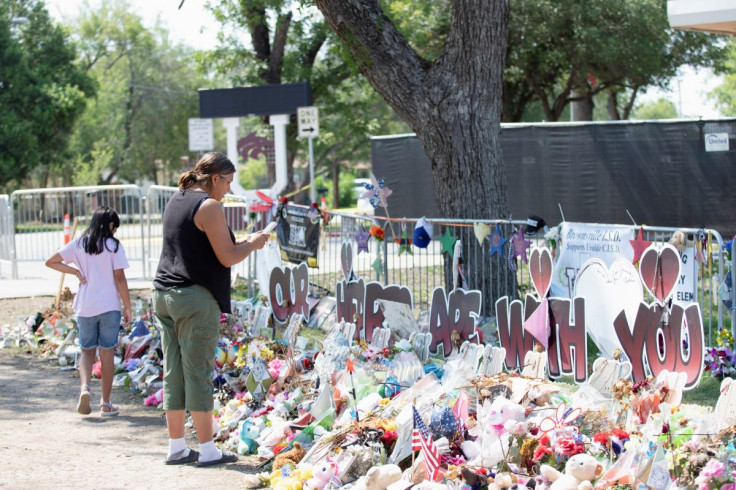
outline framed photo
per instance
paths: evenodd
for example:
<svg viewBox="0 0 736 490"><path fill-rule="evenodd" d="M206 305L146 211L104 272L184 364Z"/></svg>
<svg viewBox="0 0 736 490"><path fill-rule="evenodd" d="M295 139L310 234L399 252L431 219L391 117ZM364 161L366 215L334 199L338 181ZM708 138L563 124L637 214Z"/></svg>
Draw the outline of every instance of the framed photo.
<svg viewBox="0 0 736 490"><path fill-rule="evenodd" d="M333 322L325 326L326 321L336 310L336 298L328 296L324 296L319 301L312 311L311 311L308 323L308 327L313 328L320 328L325 331L328 331Z"/></svg>
<svg viewBox="0 0 736 490"><path fill-rule="evenodd" d="M260 304L256 309L254 315L253 327L253 331L261 336L264 336L268 338L272 338L273 333L271 328L269 327L268 322L271 312L270 308L266 307Z"/></svg>

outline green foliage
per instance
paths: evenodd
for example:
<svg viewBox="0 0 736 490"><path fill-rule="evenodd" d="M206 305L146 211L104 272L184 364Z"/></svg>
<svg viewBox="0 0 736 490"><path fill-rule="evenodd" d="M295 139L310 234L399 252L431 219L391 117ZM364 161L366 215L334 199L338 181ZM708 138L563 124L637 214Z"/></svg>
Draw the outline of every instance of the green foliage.
<svg viewBox="0 0 736 490"><path fill-rule="evenodd" d="M632 118L640 120L649 120L672 119L678 118L677 110L674 104L670 101L664 98L660 98L657 100L642 104L636 107L632 113Z"/></svg>
<svg viewBox="0 0 736 490"><path fill-rule="evenodd" d="M53 23L41 0L10 0L0 3L0 108L3 119L0 125L0 187L8 188L25 178L34 170L47 171L65 158L70 132L85 106L85 98L95 93L92 81L75 63L75 50L61 27ZM11 25L11 18L28 17L28 24Z"/></svg>
<svg viewBox="0 0 736 490"><path fill-rule="evenodd" d="M210 4L213 15L223 26L218 35L218 48L197 58L201 65L215 70L227 85L237 86L270 83L291 83L306 80L310 82L314 103L320 109L320 137L313 140L316 174L333 175L335 166L345 168L349 163L369 159L369 135L408 131L407 127L357 72L357 64L347 54L347 50L337 40L316 9L296 1L280 0L246 0L239 2L221 0ZM307 141L295 139L296 123L288 126L289 153L301 161L307 161ZM288 33L282 45L277 34L280 26L288 25ZM341 185L340 194L351 192L352 186L344 190ZM278 54L282 52L284 57L279 65Z"/></svg>
<svg viewBox="0 0 736 490"><path fill-rule="evenodd" d="M265 158L247 160L248 161L246 165L240 165L238 174L241 185L246 189L262 189L268 187L268 183L267 166Z"/></svg>
<svg viewBox="0 0 736 490"><path fill-rule="evenodd" d="M354 207L356 205L359 195L356 195L354 183L356 176L353 172L341 172L339 176L339 195L338 204L340 208Z"/></svg>
<svg viewBox="0 0 736 490"><path fill-rule="evenodd" d="M436 60L442 54L450 27L451 15L451 6L449 0L423 1L389 0L383 0L381 3L384 13L407 38L410 44L420 55L429 60Z"/></svg>
<svg viewBox="0 0 736 490"><path fill-rule="evenodd" d="M724 75L724 82L711 93L710 97L716 102L716 106L723 115L729 117L736 115L736 44L732 40L728 42L728 56L721 70Z"/></svg>
<svg viewBox="0 0 736 490"><path fill-rule="evenodd" d="M698 66L720 66L724 53L722 45L715 36L669 29L665 0L628 0L617 2L605 0L576 0L561 2L546 0L519 0L512 5L509 29L509 49L507 55L506 90L510 92L507 99L523 103L530 100L527 93L531 90L542 104L547 121L559 120L563 110L575 96L592 97L599 92L612 91L613 99L618 102L620 94L629 99L645 87L654 86L665 87L683 63ZM519 113L518 107L505 109L506 116Z"/></svg>
<svg viewBox="0 0 736 490"><path fill-rule="evenodd" d="M722 67L724 58L724 39L717 36L671 29L667 20L665 0L625 0L614 2L607 0L516 0L511 3L508 45L504 80L502 121L510 122L553 121L567 119L571 102L575 97L592 98L595 109L594 119L618 119L627 117L638 94L649 86L666 87L681 65ZM448 0L429 2L422 0L381 0L384 12L419 55L430 61L437 60L442 54L451 24L451 6Z"/></svg>
<svg viewBox="0 0 736 490"><path fill-rule="evenodd" d="M70 27L79 46L80 62L99 85L98 96L91 101L78 124L72 140L74 182L91 184L110 183L121 179L133 182L143 179L158 183L159 171L164 171L164 185L179 172L182 157L188 154L188 118L197 116L198 109L197 88L206 85L204 77L193 69L194 53L188 48L170 43L166 29L159 27L148 29L143 26L141 18L125 0L104 0L97 9L86 8Z"/></svg>

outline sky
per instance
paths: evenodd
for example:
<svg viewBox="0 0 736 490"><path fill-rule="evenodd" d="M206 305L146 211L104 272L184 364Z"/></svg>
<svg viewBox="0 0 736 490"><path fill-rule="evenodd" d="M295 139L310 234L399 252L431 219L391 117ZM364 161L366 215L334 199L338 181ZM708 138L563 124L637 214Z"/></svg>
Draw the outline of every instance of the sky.
<svg viewBox="0 0 736 490"><path fill-rule="evenodd" d="M207 49L215 46L218 25L205 6L206 0L185 0L181 9L178 8L182 0L128 0L135 10L140 14L146 26L153 26L158 15L169 31L171 38L198 49ZM709 70L702 69L698 71L686 66L677 78L673 80L668 91L652 89L638 97L638 103L650 102L663 97L673 102L682 118L710 118L722 116L707 97L707 93L722 82L722 78L716 76ZM58 20L68 19L76 16L82 1L78 0L45 0L51 15ZM88 0L91 5L98 5L100 0Z"/></svg>

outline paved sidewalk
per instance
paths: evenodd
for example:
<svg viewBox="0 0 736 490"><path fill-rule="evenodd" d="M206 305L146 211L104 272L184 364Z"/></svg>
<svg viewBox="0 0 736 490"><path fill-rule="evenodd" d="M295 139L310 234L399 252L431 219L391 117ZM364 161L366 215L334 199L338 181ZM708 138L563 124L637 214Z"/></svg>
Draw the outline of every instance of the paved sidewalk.
<svg viewBox="0 0 736 490"><path fill-rule="evenodd" d="M56 296L61 279L61 273L48 268L42 263L31 263L19 264L19 279L11 279L9 268L3 266L0 276L0 299L40 296ZM136 270L131 270L132 274L127 271L129 290L152 289L152 280L139 278L141 274L136 274ZM70 288L72 292L76 293L78 289L78 281L74 276L65 275L63 286Z"/></svg>

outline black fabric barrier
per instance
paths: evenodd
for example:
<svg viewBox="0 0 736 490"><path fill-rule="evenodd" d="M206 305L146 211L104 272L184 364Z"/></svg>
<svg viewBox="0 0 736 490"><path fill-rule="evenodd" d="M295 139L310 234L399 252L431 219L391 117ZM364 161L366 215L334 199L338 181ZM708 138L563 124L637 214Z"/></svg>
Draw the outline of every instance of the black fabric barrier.
<svg viewBox="0 0 736 490"><path fill-rule="evenodd" d="M716 228L725 238L736 234L736 118L725 119L630 122L502 124L502 147L507 174L511 215L515 219L524 219L530 215L542 216L549 224L562 221L558 204L563 208L565 220L578 222L631 224L627 209L639 224L670 227ZM413 135L375 137L371 139L371 158L374 175L386 178L386 184L395 191L388 200L391 217L439 217L429 162L418 139ZM726 133L729 151L706 151L706 136Z"/></svg>

